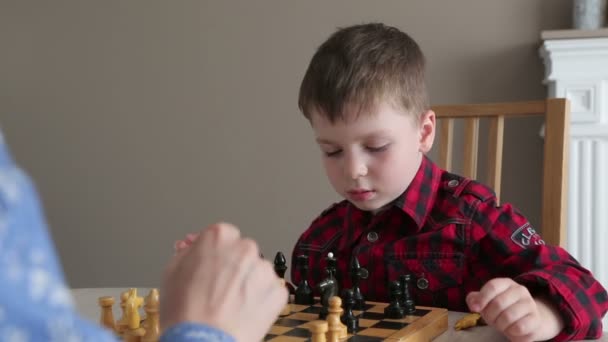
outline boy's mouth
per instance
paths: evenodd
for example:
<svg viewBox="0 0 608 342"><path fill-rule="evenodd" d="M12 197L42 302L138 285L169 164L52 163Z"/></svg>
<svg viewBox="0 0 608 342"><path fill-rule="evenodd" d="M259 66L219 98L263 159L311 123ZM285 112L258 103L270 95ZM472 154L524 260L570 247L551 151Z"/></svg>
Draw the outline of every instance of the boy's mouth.
<svg viewBox="0 0 608 342"><path fill-rule="evenodd" d="M353 200L358 201L362 201L371 199L375 193L375 191L366 189L355 189L347 191L348 196Z"/></svg>

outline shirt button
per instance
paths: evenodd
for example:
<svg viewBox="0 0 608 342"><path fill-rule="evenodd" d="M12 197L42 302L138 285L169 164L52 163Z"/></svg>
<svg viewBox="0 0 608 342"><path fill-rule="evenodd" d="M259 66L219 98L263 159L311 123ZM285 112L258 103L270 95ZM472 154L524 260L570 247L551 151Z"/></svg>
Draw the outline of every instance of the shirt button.
<svg viewBox="0 0 608 342"><path fill-rule="evenodd" d="M370 231L367 235L367 240L372 243L377 241L379 237L376 231Z"/></svg>
<svg viewBox="0 0 608 342"><path fill-rule="evenodd" d="M368 279L369 275L369 271L365 268L361 268L359 271L360 273L360 277L363 279Z"/></svg>
<svg viewBox="0 0 608 342"><path fill-rule="evenodd" d="M448 182L448 186L451 187L455 187L459 185L459 181L454 179L455 180L451 180Z"/></svg>
<svg viewBox="0 0 608 342"><path fill-rule="evenodd" d="M422 290L424 290L428 288L429 284L428 280L426 278L422 277L417 279L417 287Z"/></svg>

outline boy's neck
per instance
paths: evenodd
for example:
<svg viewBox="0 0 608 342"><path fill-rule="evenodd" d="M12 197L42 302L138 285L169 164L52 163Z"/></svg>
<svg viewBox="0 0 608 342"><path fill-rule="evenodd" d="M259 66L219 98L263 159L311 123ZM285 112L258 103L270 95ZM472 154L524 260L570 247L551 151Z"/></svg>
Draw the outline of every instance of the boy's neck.
<svg viewBox="0 0 608 342"><path fill-rule="evenodd" d="M372 216L375 216L387 210L388 208L392 203L392 202L380 208L373 210L368 211L370 212Z"/></svg>

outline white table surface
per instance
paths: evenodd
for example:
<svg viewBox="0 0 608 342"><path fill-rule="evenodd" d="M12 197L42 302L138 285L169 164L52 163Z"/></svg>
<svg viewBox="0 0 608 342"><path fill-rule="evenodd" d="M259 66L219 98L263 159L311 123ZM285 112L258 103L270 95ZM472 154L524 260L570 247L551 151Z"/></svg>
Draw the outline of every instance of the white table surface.
<svg viewBox="0 0 608 342"><path fill-rule="evenodd" d="M97 323L100 317L100 309L98 303L98 298L102 296L113 296L116 300L114 307L114 318L120 317L120 309L118 305L121 291L122 292L128 288L86 288L72 289L77 308L83 316ZM508 340L498 333L493 328L486 326L480 326L462 331L455 331L453 328L454 324L464 313L450 311L448 315L448 330L433 341L439 342L490 341L506 341ZM138 288L138 295L143 297L148 294L149 288ZM604 332L604 336L600 339L594 341L603 341L608 342L608 334Z"/></svg>

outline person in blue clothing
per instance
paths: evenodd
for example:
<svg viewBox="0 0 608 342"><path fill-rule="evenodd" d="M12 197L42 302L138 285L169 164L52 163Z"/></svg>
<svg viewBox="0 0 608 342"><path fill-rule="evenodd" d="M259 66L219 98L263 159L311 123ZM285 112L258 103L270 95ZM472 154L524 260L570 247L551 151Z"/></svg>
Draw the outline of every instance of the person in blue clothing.
<svg viewBox="0 0 608 342"><path fill-rule="evenodd" d="M260 258L257 244L252 240L241 237L238 228L226 223L217 223L202 230L198 239L188 248L177 251L166 266L161 287L161 341L233 341L246 342L261 341L287 300L287 291L281 284L270 263ZM14 162L0 133L0 341L112 341L116 338L107 330L77 315L40 206L37 193L31 180Z"/></svg>

